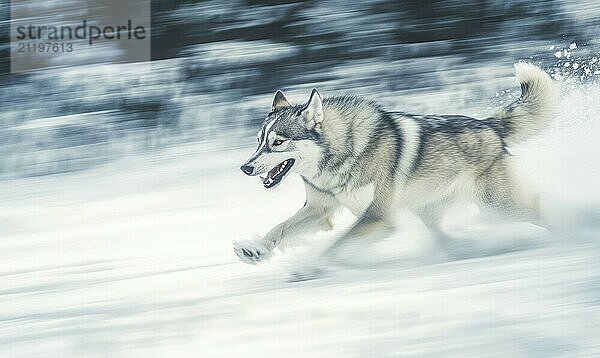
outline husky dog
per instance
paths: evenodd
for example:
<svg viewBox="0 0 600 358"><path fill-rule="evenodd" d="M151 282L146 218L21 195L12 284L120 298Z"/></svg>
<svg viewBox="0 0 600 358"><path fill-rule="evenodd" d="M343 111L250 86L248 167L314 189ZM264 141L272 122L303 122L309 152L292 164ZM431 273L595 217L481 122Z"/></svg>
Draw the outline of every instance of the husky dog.
<svg viewBox="0 0 600 358"><path fill-rule="evenodd" d="M271 230L260 240L234 243L234 251L243 262L254 264L269 258L272 252L282 241L295 236L332 228L331 217L338 208L345 207L358 217L353 226L330 247L322 257L333 257L342 244L358 240L385 237L394 229L393 214L396 208L408 208L419 217L437 238L445 237L440 227L440 221L445 210L457 194L466 194L481 207L491 209L517 219L542 225L537 195L518 186L510 170L511 157L506 146L524 141L547 126L557 91L549 75L532 64L520 63L514 65L522 94L516 101L488 119L477 119L459 115L419 115L402 112L388 112L372 101L352 96L323 98L314 88L306 104L292 105L280 90L275 93L271 111L267 116L258 135L258 149L240 168L248 176L260 176L264 188L275 188L292 172L298 173L304 181L306 192L306 204L294 215Z"/></svg>

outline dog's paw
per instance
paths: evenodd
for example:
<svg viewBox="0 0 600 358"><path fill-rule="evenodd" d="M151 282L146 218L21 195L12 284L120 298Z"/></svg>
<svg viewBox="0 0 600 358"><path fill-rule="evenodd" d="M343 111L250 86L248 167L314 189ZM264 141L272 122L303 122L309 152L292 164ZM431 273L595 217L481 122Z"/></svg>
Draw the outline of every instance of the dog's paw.
<svg viewBox="0 0 600 358"><path fill-rule="evenodd" d="M241 242L233 242L234 250L236 254L242 262L250 264L256 264L268 258L271 252L261 243L256 241L243 241Z"/></svg>

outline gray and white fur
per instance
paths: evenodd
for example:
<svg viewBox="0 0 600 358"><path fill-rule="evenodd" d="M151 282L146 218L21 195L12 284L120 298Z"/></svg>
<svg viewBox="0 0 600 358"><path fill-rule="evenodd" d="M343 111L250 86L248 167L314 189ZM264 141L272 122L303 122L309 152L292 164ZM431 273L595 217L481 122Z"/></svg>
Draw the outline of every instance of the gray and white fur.
<svg viewBox="0 0 600 358"><path fill-rule="evenodd" d="M315 88L304 105L292 105L280 90L275 94L271 111L266 118L258 135L258 149L240 168L249 176L260 176L265 187L274 188L292 172L302 175L306 191L306 203L297 213L271 230L260 240L233 243L235 252L243 262L255 264L268 258L282 241L295 236L332 228L331 216L342 206L349 209L358 218L349 231L339 237L322 257L334 258L339 247L348 242L384 237L394 231L393 213L399 208L406 208L417 214L436 237L445 238L439 224L444 211L457 195L466 194L482 208L493 210L521 220L543 225L536 193L526 191L517 184L510 169L511 157L507 151L507 146L527 140L548 125L552 107L557 91L549 75L532 64L520 63L514 65L522 93L519 99L491 118L477 119L459 115L419 115L402 112L389 112L369 100L352 96L322 98Z"/></svg>

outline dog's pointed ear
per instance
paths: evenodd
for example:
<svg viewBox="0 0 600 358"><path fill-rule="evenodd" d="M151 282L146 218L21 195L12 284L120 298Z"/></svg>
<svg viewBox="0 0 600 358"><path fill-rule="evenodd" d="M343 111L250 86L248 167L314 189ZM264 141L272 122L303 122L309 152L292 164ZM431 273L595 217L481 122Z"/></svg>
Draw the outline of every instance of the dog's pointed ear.
<svg viewBox="0 0 600 358"><path fill-rule="evenodd" d="M273 112L286 108L288 108L292 106L285 96L284 93L280 90L278 90L275 94L273 100L272 106L272 110Z"/></svg>
<svg viewBox="0 0 600 358"><path fill-rule="evenodd" d="M319 124L323 121L324 117L323 111L322 100L321 96L317 90L313 88L308 102L302 110L302 114L306 118L308 122L315 126Z"/></svg>

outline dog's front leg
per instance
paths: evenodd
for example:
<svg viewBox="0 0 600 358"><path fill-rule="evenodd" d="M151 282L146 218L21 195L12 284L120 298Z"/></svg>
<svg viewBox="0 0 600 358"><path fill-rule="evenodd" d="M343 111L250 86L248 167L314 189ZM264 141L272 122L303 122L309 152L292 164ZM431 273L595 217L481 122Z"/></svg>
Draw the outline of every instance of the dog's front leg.
<svg viewBox="0 0 600 358"><path fill-rule="evenodd" d="M329 260L335 260L343 247L350 246L357 244L370 244L384 238L393 232L394 228L391 224L382 218L363 216L352 226L350 230L337 240L327 249L323 256L324 259Z"/></svg>
<svg viewBox="0 0 600 358"><path fill-rule="evenodd" d="M369 244L385 237L394 231L394 225L390 216L391 199L392 197L391 193L387 191L377 191L373 201L351 228L351 229L335 241L324 253L321 258L325 261L335 260L339 254L340 249L345 246L351 246L354 244Z"/></svg>
<svg viewBox="0 0 600 358"><path fill-rule="evenodd" d="M234 242L234 251L241 260L246 263L255 264L269 258L273 250L283 241L297 236L303 234L307 235L322 230L331 229L331 217L336 207L335 202L329 197L315 195L316 193L311 192L307 188L307 200L303 208L294 215L269 231L264 238L253 241Z"/></svg>
<svg viewBox="0 0 600 358"><path fill-rule="evenodd" d="M367 210L367 212L361 216L348 232L339 237L326 251L321 254L317 261L305 267L301 267L291 274L290 281L294 282L314 279L322 274L322 269L328 264L339 260L342 248L360 244L361 245L371 243L387 236L392 232L394 228L392 224L382 216L376 214L374 210Z"/></svg>
<svg viewBox="0 0 600 358"><path fill-rule="evenodd" d="M310 234L330 227L328 211L324 208L307 205L294 215L268 232L265 237L259 240L253 241L234 242L234 250L238 257L244 262L252 264L268 259L274 249L283 241L302 234Z"/></svg>

